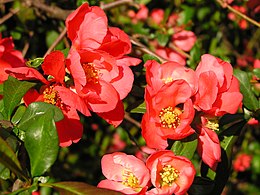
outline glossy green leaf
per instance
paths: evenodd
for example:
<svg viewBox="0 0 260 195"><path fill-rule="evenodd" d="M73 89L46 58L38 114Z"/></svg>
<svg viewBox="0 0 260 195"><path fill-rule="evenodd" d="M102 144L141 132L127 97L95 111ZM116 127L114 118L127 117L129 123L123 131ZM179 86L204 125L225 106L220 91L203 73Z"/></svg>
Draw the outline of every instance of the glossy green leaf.
<svg viewBox="0 0 260 195"><path fill-rule="evenodd" d="M28 153L30 160L31 173L32 177L39 176L46 172L53 164L56 161L59 149L59 142L57 133L54 119L55 117L56 107L52 105L46 104L46 107L50 108L41 111L40 113L38 108L36 111L32 109L36 106L36 110L38 105L39 104L33 103L35 104L29 106L24 115L25 117L29 111L29 119L25 122L24 116L21 120L22 124L22 128L25 132L25 137L24 141L25 147ZM36 115L32 115L33 112Z"/></svg>
<svg viewBox="0 0 260 195"><path fill-rule="evenodd" d="M234 71L235 77L239 80L240 84L240 90L243 95L243 105L248 109L252 111L257 109L258 107L258 102L251 89L251 87L249 79L247 73L243 71L236 69Z"/></svg>
<svg viewBox="0 0 260 195"><path fill-rule="evenodd" d="M11 119L11 122L15 125L20 121L22 117L26 110L26 106L22 105L20 106L19 106L14 115Z"/></svg>
<svg viewBox="0 0 260 195"><path fill-rule="evenodd" d="M139 106L135 108L130 111L132 113L145 113L146 111L146 106L144 101L143 103L139 105Z"/></svg>
<svg viewBox="0 0 260 195"><path fill-rule="evenodd" d="M22 98L29 89L35 85L35 83L33 83L25 81L20 81L10 76L9 76L7 81L4 82L4 87L3 96L4 106L6 117L4 117L8 120L10 120L11 115L14 110L16 106L18 106Z"/></svg>
<svg viewBox="0 0 260 195"><path fill-rule="evenodd" d="M55 122L59 121L63 119L63 115L61 110L57 107L47 103L43 102L34 102L29 105L21 119L17 126L20 129L24 131L27 131L28 127L33 122L38 120L38 118L45 114L49 112L54 113L53 118Z"/></svg>
<svg viewBox="0 0 260 195"><path fill-rule="evenodd" d="M155 36L156 36L156 38L158 41L159 45L163 47L166 46L170 38L170 36L166 34L157 32Z"/></svg>
<svg viewBox="0 0 260 195"><path fill-rule="evenodd" d="M17 175L20 178L24 180L28 180L27 176L23 171L21 167L20 163L16 156L16 155L9 145L0 137L0 163Z"/></svg>
<svg viewBox="0 0 260 195"><path fill-rule="evenodd" d="M189 136L189 137L182 140L175 141L173 145L172 146L171 150L173 151L175 155L180 156L184 156L190 159L192 159L193 156L196 150L198 141L196 138L196 135L191 135L193 136Z"/></svg>
<svg viewBox="0 0 260 195"><path fill-rule="evenodd" d="M118 195L122 194L122 193L110 190L98 188L82 182L60 182L56 183L52 183L50 184L48 183L49 186L54 188L54 189L58 190L61 195L94 195L92 194L99 195Z"/></svg>

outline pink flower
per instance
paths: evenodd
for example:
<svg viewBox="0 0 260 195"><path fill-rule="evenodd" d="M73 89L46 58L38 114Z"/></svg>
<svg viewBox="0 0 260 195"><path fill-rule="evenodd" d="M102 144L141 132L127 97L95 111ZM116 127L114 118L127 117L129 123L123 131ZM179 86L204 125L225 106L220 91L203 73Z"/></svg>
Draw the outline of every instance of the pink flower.
<svg viewBox="0 0 260 195"><path fill-rule="evenodd" d="M176 80L185 80L189 85L192 91L192 95L196 93L198 88L197 83L197 79L195 73L192 69L188 68L185 67L176 62L166 62L160 65L157 61L153 60L148 60L144 65L146 69L146 80L149 87L149 91L152 93L157 93L158 90L164 85L168 83L172 82Z"/></svg>
<svg viewBox="0 0 260 195"><path fill-rule="evenodd" d="M8 76L4 69L6 68L19 67L25 67L25 61L20 51L14 49L14 45L12 37L4 38L2 39L1 33L0 35L0 83L1 83L6 80L7 80Z"/></svg>
<svg viewBox="0 0 260 195"><path fill-rule="evenodd" d="M147 19L148 17L149 12L148 8L144 5L141 4L139 9L136 13L132 10L129 11L128 14L129 17L132 18L132 22L135 24L139 21L143 21Z"/></svg>
<svg viewBox="0 0 260 195"><path fill-rule="evenodd" d="M152 20L152 22L156 23L154 24L159 24L163 21L164 15L164 10L162 9L156 8L158 9L153 9L150 14L150 16Z"/></svg>
<svg viewBox="0 0 260 195"><path fill-rule="evenodd" d="M179 48L184 51L190 51L191 49L194 45L196 41L196 39L197 39L195 34L191 31L182 30L182 31L176 33L172 35L172 42Z"/></svg>
<svg viewBox="0 0 260 195"><path fill-rule="evenodd" d="M234 114L238 109L242 101L243 97L239 90L239 83L237 79L233 75L233 70L231 64L208 54L204 54L201 58L201 60L195 71L198 79L198 91L196 95L195 94L195 99L194 103L196 108L210 114L217 116L221 116L227 113Z"/></svg>
<svg viewBox="0 0 260 195"><path fill-rule="evenodd" d="M165 149L168 145L167 140L168 138L174 140L178 139L182 139L194 133L194 131L190 125L192 121L194 116L194 112L193 105L190 99L189 99L192 93L191 89L187 82L183 80L176 80L176 81L165 84L156 94L150 93L150 88L153 88L148 85L145 91L145 99L147 111L144 115L141 123L142 133L143 136L146 141L148 147L161 149Z"/></svg>
<svg viewBox="0 0 260 195"><path fill-rule="evenodd" d="M205 115L201 117L202 126L197 129L199 129L198 136L198 145L197 147L198 153L201 157L204 163L208 165L211 169L215 171L218 164L221 160L221 149L219 140L217 134L212 130L218 130L218 124L213 121L215 120L211 120L209 116L207 119Z"/></svg>
<svg viewBox="0 0 260 195"><path fill-rule="evenodd" d="M186 62L186 57L173 50L169 48L166 48L158 47L155 52L157 54L165 59L169 61L173 61L178 63L184 66L185 66Z"/></svg>
<svg viewBox="0 0 260 195"><path fill-rule="evenodd" d="M137 194L141 191L147 189L150 178L149 170L148 170L143 162L132 155L127 155L124 153L118 152L114 152L116 153L104 155L101 161L101 165L103 174L107 179L101 181L98 185L98 187L103 188L119 191L125 194Z"/></svg>
<svg viewBox="0 0 260 195"><path fill-rule="evenodd" d="M233 164L233 166L234 170L238 172L242 172L249 168L251 163L252 157L253 156L246 154L242 153L238 155L235 160Z"/></svg>
<svg viewBox="0 0 260 195"><path fill-rule="evenodd" d="M186 193L190 187L194 179L196 172L194 167L190 160L182 156L175 156L173 152L169 150L157 151L148 157L146 164L151 173L151 182L155 188L151 189L147 194L171 194L180 195Z"/></svg>

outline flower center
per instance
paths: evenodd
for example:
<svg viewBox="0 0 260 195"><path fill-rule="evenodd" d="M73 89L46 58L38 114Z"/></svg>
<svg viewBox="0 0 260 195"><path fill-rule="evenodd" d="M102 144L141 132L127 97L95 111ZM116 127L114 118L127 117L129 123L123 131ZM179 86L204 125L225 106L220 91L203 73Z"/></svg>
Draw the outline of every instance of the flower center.
<svg viewBox="0 0 260 195"><path fill-rule="evenodd" d="M123 179L122 183L123 185L133 188L138 188L140 187L139 184L138 178L132 173L133 172L127 169L124 169L122 175L122 181Z"/></svg>
<svg viewBox="0 0 260 195"><path fill-rule="evenodd" d="M171 128L177 128L180 124L180 116L182 112L179 108L175 107L176 108L172 108L170 105L169 107L165 108L162 109L159 114L160 120L160 124L161 122L162 127Z"/></svg>
<svg viewBox="0 0 260 195"><path fill-rule="evenodd" d="M96 85L99 81L99 72L96 68L95 70L95 65L92 63L83 63L82 66L84 70L86 77L87 82L94 82Z"/></svg>
<svg viewBox="0 0 260 195"><path fill-rule="evenodd" d="M219 124L217 119L215 118L211 119L208 119L207 124L205 126L210 129L214 131L219 131Z"/></svg>
<svg viewBox="0 0 260 195"><path fill-rule="evenodd" d="M179 177L179 171L170 165L165 165L167 166L164 166L162 170L160 172L161 182L160 180L161 187L166 186L171 186L175 180Z"/></svg>
<svg viewBox="0 0 260 195"><path fill-rule="evenodd" d="M164 83L165 84L169 83L173 81L173 78L171 77L166 77L168 78L163 78L162 80Z"/></svg>
<svg viewBox="0 0 260 195"><path fill-rule="evenodd" d="M60 109L64 109L65 107L65 105L63 104L61 99L58 94L58 91L55 90L53 86L50 86L46 88L45 89L43 92L43 96L44 102L54 105L60 108Z"/></svg>

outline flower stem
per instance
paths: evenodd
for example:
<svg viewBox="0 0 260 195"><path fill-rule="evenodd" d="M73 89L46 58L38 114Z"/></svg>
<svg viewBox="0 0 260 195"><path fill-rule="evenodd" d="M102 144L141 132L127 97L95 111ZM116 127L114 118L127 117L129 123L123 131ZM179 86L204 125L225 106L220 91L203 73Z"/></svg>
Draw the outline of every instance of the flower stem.
<svg viewBox="0 0 260 195"><path fill-rule="evenodd" d="M231 6L224 2L222 1L224 0L217 0L218 3L224 8L226 8L232 12L246 20L251 23L255 25L260 28L260 23L256 21L242 13L235 9Z"/></svg>

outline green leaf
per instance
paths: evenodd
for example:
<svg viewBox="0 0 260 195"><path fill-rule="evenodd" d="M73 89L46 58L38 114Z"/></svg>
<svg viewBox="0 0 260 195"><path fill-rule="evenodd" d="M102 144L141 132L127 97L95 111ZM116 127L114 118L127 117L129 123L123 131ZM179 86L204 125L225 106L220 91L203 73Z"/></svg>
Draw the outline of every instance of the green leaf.
<svg viewBox="0 0 260 195"><path fill-rule="evenodd" d="M196 150L198 141L197 142L197 138L195 134L194 134L190 136L189 137L182 140L175 141L171 149L174 153L176 155L180 156L184 156L190 159L192 159L193 156Z"/></svg>
<svg viewBox="0 0 260 195"><path fill-rule="evenodd" d="M154 60L158 62L159 64L160 62L160 60L156 57L152 55L148 54L145 54L142 56L144 63L149 60Z"/></svg>
<svg viewBox="0 0 260 195"><path fill-rule="evenodd" d="M249 79L247 73L238 69L235 69L234 72L235 75L238 80L239 80L240 84L240 90L243 95L243 103L245 107L249 110L253 111L257 109L258 107L258 102L251 89L251 87Z"/></svg>
<svg viewBox="0 0 260 195"><path fill-rule="evenodd" d="M258 77L259 79L260 77L260 68L257 68L253 69L253 71L254 75Z"/></svg>
<svg viewBox="0 0 260 195"><path fill-rule="evenodd" d="M3 97L5 113L7 115L4 117L8 120L10 120L11 115L16 106L18 106L22 98L29 89L35 85L35 83L33 83L25 81L19 81L16 79L10 76L9 76L7 81L4 82L4 86Z"/></svg>
<svg viewBox="0 0 260 195"><path fill-rule="evenodd" d="M49 112L54 112L54 116L53 117L55 122L59 121L63 119L63 115L61 110L57 107L53 105L43 102L34 102L29 105L21 119L17 126L20 130L27 131L29 125L30 127L30 123L36 120L37 121L39 117L40 117L46 113Z"/></svg>
<svg viewBox="0 0 260 195"><path fill-rule="evenodd" d="M92 194L99 195L118 195L122 194L122 193L106 189L98 188L82 182L59 182L57 183L52 183L44 184L44 186L47 186L52 187L60 192L61 195L94 195Z"/></svg>
<svg viewBox="0 0 260 195"><path fill-rule="evenodd" d="M157 31L155 37L156 35L156 37L158 41L159 45L163 47L166 46L170 38L170 36L164 33L161 33Z"/></svg>
<svg viewBox="0 0 260 195"><path fill-rule="evenodd" d="M19 106L11 120L12 124L16 125L21 119L23 115L26 110L26 106L22 105L20 106Z"/></svg>
<svg viewBox="0 0 260 195"><path fill-rule="evenodd" d="M135 108L130 111L132 113L145 113L146 111L146 106L144 101L143 103L139 105L139 106Z"/></svg>
<svg viewBox="0 0 260 195"><path fill-rule="evenodd" d="M32 177L39 176L46 172L53 164L56 160L58 155L59 147L59 142L55 124L55 121L59 120L63 117L61 110L54 106L43 102L36 102L29 105L17 127L24 131L25 131L25 137L24 141L25 147L28 153L30 160L31 173Z"/></svg>
<svg viewBox="0 0 260 195"><path fill-rule="evenodd" d="M4 165L5 167L9 169L13 172L20 178L24 180L28 180L27 176L23 171L21 167L20 163L16 156L14 152L8 144L0 137L0 154L1 158L0 159L0 163Z"/></svg>
<svg viewBox="0 0 260 195"><path fill-rule="evenodd" d="M38 67L43 63L44 59L45 58L34 58L36 59L28 60L26 63L26 64L28 67L37 68Z"/></svg>

